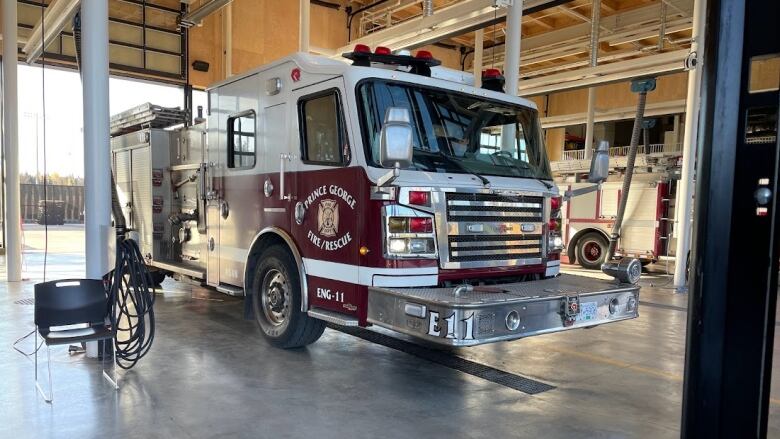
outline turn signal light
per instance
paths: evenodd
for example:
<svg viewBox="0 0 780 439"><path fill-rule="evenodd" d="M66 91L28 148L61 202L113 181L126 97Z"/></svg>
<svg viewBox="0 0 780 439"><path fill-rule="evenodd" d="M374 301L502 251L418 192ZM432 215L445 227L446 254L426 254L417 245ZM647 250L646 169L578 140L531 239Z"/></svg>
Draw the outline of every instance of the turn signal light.
<svg viewBox="0 0 780 439"><path fill-rule="evenodd" d="M426 206L430 206L430 192L418 191L409 191L409 203L415 205Z"/></svg>
<svg viewBox="0 0 780 439"><path fill-rule="evenodd" d="M414 217L409 219L409 231L413 233L431 233L433 228L432 225L432 218L418 218Z"/></svg>
<svg viewBox="0 0 780 439"><path fill-rule="evenodd" d="M380 55L391 55L391 50L387 47L381 46L377 46L374 52L374 53Z"/></svg>
<svg viewBox="0 0 780 439"><path fill-rule="evenodd" d="M560 227L560 223L555 219L550 219L548 223L548 227L549 231L558 231Z"/></svg>
<svg viewBox="0 0 780 439"><path fill-rule="evenodd" d="M364 44L358 44L354 46L353 52L358 53L371 53L370 47Z"/></svg>
<svg viewBox="0 0 780 439"><path fill-rule="evenodd" d="M390 217L388 221L388 228L391 233L404 233L408 232L408 218L400 217Z"/></svg>
<svg viewBox="0 0 780 439"><path fill-rule="evenodd" d="M390 217L388 221L388 228L391 233L432 233L433 227L432 218L424 217Z"/></svg>
<svg viewBox="0 0 780 439"><path fill-rule="evenodd" d="M415 58L422 59L431 60L434 58L431 52L430 52L426 50L420 50L416 53Z"/></svg>

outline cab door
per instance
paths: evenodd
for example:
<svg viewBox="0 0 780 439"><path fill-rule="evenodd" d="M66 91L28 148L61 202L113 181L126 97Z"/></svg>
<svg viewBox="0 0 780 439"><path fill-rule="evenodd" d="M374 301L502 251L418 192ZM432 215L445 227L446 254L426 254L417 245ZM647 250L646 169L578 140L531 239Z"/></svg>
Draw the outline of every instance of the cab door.
<svg viewBox="0 0 780 439"><path fill-rule="evenodd" d="M306 263L309 306L354 315L364 299L358 292L359 239L363 189L365 177L361 168L353 163L346 95L343 78L337 78L295 90L293 97L295 104L291 118L294 138L299 138L295 178L296 198L293 202L291 228Z"/></svg>

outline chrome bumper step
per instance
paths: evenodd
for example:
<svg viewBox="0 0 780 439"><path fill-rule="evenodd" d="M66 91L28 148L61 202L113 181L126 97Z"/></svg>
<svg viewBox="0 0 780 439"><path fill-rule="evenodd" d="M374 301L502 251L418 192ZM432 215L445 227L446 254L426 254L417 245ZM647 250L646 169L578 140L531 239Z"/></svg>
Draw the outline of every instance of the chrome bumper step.
<svg viewBox="0 0 780 439"><path fill-rule="evenodd" d="M308 316L330 323L341 326L352 327L356 327L360 325L356 318L320 308L313 308L308 311Z"/></svg>
<svg viewBox="0 0 780 439"><path fill-rule="evenodd" d="M467 346L507 340L630 319L638 317L639 286L579 276L562 275L555 278L538 281L485 286L460 286L453 288L393 288L369 287L367 322L439 344L454 346Z"/></svg>

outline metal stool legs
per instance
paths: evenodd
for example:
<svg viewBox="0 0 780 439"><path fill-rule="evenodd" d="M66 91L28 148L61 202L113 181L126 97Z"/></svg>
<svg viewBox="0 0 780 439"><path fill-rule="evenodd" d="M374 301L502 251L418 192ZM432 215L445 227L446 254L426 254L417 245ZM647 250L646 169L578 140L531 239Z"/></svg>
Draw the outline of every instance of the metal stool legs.
<svg viewBox="0 0 780 439"><path fill-rule="evenodd" d="M101 362L102 368L102 374L105 379L112 385L115 390L119 390L118 379L117 373L116 359L112 357L113 368L112 373L113 377L108 375L105 368L106 350L106 346L110 340L101 340L102 346L102 358Z"/></svg>
<svg viewBox="0 0 780 439"><path fill-rule="evenodd" d="M47 403L51 403L53 399L53 391L51 375L51 364L50 349L48 345L46 345L47 353L47 360L48 382L49 394L47 395L42 388L38 380L38 331L36 327L35 334L35 384L38 391Z"/></svg>
<svg viewBox="0 0 780 439"><path fill-rule="evenodd" d="M53 386L51 374L51 362L50 347L46 343L47 357L47 366L48 384L49 394L45 392L38 379L38 332L36 327L35 336L35 343L36 349L34 355L35 359L34 363L35 367L35 382L36 388L46 403L51 403L53 399ZM109 339L100 340L102 344L101 372L103 377L115 390L119 390L116 360L112 358L113 368L111 375L106 371L105 364L107 353L106 345L112 341Z"/></svg>

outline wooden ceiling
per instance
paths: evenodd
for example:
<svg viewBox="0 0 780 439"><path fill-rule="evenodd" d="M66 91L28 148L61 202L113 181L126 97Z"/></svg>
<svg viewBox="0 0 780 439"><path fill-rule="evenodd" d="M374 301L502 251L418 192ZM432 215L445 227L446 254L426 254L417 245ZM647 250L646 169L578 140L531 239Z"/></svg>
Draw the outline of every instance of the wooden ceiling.
<svg viewBox="0 0 780 439"><path fill-rule="evenodd" d="M590 23L594 3L590 0L573 0L561 5L523 16L521 32L523 38L542 35L572 26ZM645 55L682 49L690 46L691 31L689 27L681 30L679 27L670 27L664 34L663 43L659 44L660 34L618 44L600 43L600 56L617 59L628 59ZM385 27L390 13L394 24L422 15L422 2L418 0L390 0L379 4L354 18L355 28L353 35L360 36ZM667 22L686 16L690 17L692 0L689 8L678 8L673 3L659 0L601 0L601 15L602 19L634 9L656 4L661 7ZM522 68L521 72L531 70L530 77L537 70L540 75L576 66L580 66L590 58L587 50L547 61L534 62L533 67ZM487 66L494 53L499 65L504 53L505 23L501 21L495 25L484 28L484 50ZM463 52L462 63L463 67L470 68L473 57L469 55L473 50L475 43L475 32L470 32L440 41L441 45L451 46ZM434 0L434 16L436 9L466 0ZM378 2L375 0L354 0L348 3L355 9Z"/></svg>

